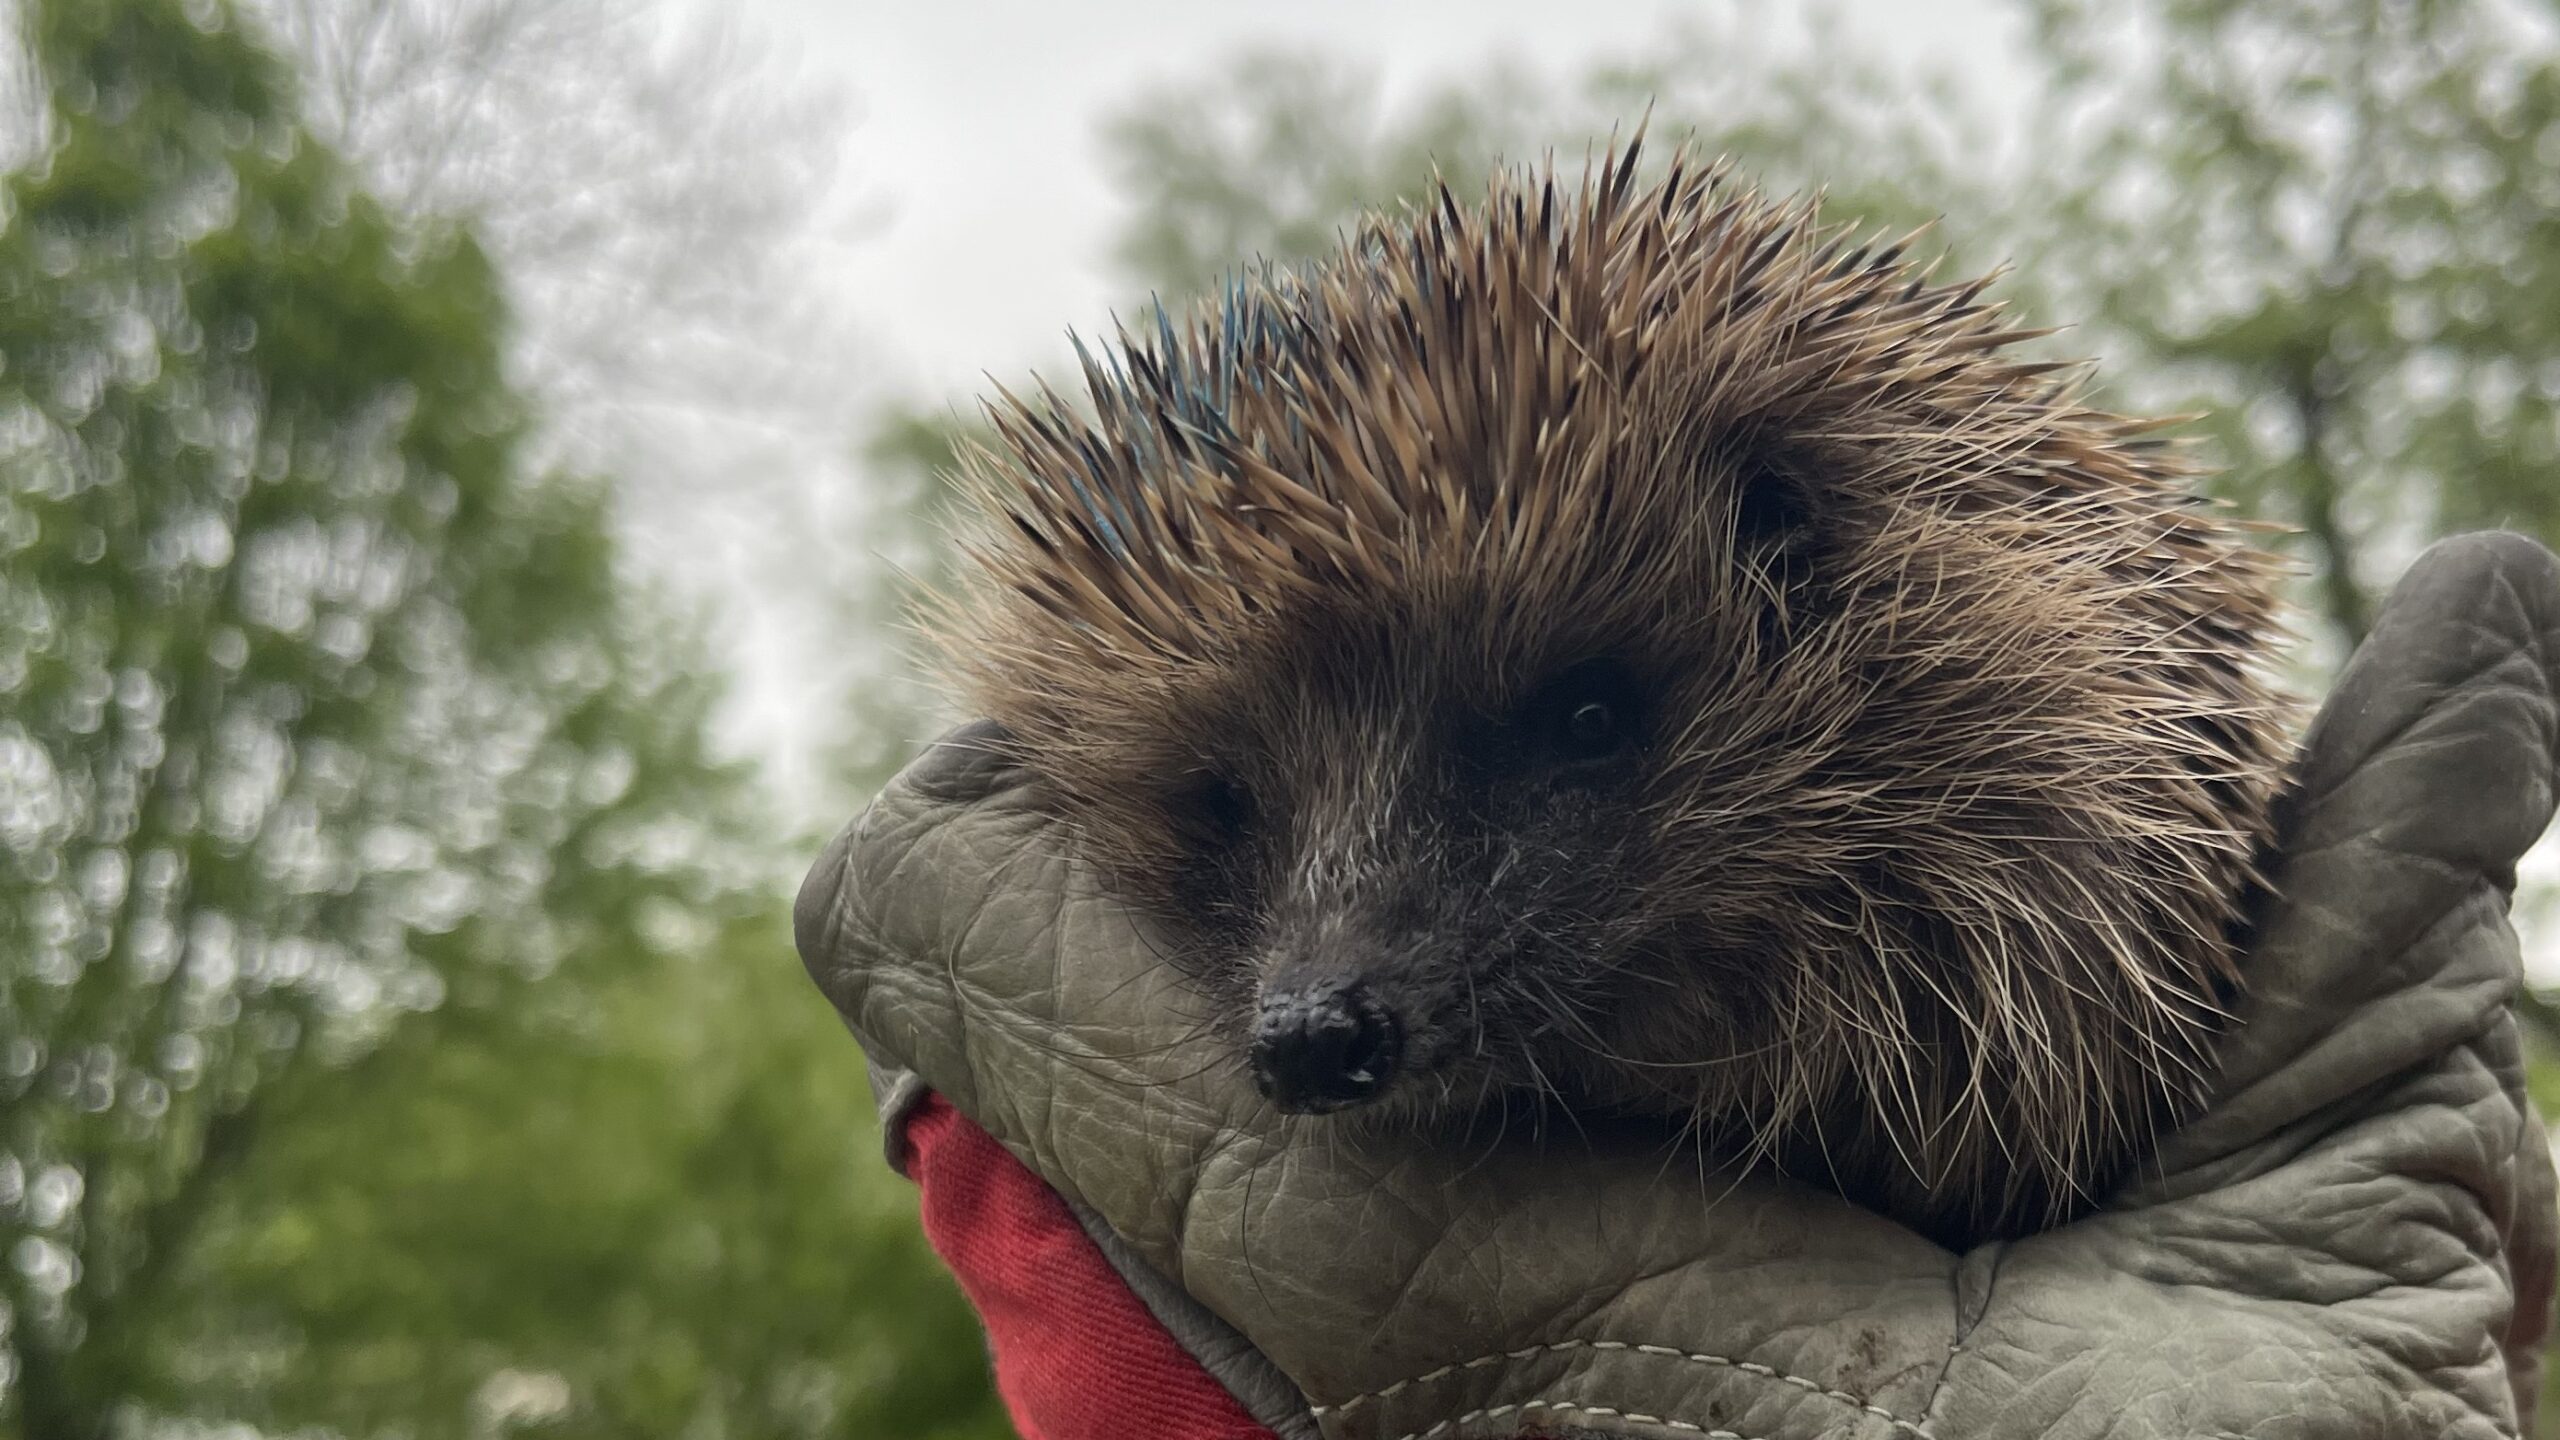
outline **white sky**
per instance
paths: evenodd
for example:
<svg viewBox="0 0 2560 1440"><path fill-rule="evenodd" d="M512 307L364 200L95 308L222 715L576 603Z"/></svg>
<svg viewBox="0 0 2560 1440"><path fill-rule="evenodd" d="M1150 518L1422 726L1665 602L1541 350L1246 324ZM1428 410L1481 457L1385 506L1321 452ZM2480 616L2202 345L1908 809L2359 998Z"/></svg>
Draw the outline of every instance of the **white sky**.
<svg viewBox="0 0 2560 1440"><path fill-rule="evenodd" d="M926 394L977 390L981 373L1010 375L1049 357L1067 327L1090 328L1127 289L1113 287L1104 251L1115 214L1096 138L1099 117L1133 93L1174 78L1211 72L1240 47L1275 44L1319 46L1382 74L1391 105L1442 78L1480 70L1499 57L1568 77L1599 57L1632 54L1684 16L1728 18L1740 9L1734 2L1639 0L1574 5L1524 0L1303 0L1285 5L1216 0L1110 0L1073 4L1006 1L728 0L718 12L785 44L818 72L842 80L859 98L865 114L850 140L849 171L890 209L885 231L856 249L847 276L887 353ZM1849 29L1883 55L1914 55L1964 67L1989 89L2015 89L2016 65L2006 60L2005 12L1982 0L1847 0L1837 7Z"/></svg>

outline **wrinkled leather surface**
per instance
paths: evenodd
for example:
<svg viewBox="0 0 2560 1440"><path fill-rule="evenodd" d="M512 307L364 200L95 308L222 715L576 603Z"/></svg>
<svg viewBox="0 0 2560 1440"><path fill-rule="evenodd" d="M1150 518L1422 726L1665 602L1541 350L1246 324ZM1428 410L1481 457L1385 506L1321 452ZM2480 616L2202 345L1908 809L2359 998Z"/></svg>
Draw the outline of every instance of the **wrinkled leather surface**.
<svg viewBox="0 0 2560 1440"><path fill-rule="evenodd" d="M954 736L911 768L821 859L800 901L800 945L813 973L875 1059L914 1070L1256 1347L1305 1395L1325 1435L1395 1439L1550 1430L1697 1437L2442 1437L2516 1434L2517 1403L2547 1311L2555 1218L2550 1156L2524 1097L2512 1000L2520 963L2504 914L2514 861L2550 820L2560 731L2560 561L2518 536L2473 536L2439 545L2415 566L2308 736L2286 846L2212 1113L2166 1141L2153 1168L2083 1223L1959 1256L1831 1197L1772 1179L1709 1173L1652 1147L1569 1133L1366 1147L1261 1107L1137 922L1101 895L1037 809L1027 781Z"/></svg>

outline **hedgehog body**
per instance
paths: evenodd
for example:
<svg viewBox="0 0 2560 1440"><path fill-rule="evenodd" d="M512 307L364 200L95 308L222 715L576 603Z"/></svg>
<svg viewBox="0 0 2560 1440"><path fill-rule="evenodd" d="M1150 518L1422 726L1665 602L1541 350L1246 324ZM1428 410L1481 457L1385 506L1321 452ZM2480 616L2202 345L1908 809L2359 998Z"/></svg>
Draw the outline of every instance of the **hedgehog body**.
<svg viewBox="0 0 2560 1440"><path fill-rule="evenodd" d="M1660 1115L1955 1241L2037 1228L2111 1182L2202 1085L2277 777L2282 710L2262 674L2275 623L2276 566L2192 494L2190 471L2144 424L2083 406L2070 372L2026 359L1983 283L1936 284L1896 246L1857 246L1806 202L1769 201L1710 168L1640 180L1632 146L1573 183L1530 172L1362 230L1322 266L1252 277L1183 321L1085 358L1086 398L1006 399L964 478L984 521L933 627L965 700L1002 724L1107 885L1153 912L1265 1091L1287 1108L1444 1126L1533 1092L1578 1110Z"/></svg>

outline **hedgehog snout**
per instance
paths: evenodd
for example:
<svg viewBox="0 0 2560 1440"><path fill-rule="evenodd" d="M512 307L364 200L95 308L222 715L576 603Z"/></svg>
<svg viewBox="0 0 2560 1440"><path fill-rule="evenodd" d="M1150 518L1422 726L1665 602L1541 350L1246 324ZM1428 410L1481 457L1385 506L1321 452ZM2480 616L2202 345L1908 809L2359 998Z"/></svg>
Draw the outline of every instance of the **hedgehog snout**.
<svg viewBox="0 0 2560 1440"><path fill-rule="evenodd" d="M1395 1078L1402 1056L1405 1026L1395 1012L1358 980L1329 978L1266 988L1260 998L1252 1027L1249 1054L1251 1072L1259 1092L1286 1113L1322 1114L1366 1103L1380 1096Z"/></svg>

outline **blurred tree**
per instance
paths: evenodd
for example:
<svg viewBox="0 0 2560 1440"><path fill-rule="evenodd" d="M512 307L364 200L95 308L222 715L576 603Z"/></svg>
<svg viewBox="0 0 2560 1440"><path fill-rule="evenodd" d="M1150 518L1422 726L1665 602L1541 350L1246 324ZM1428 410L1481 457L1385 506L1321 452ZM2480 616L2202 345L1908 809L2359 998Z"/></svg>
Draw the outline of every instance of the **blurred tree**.
<svg viewBox="0 0 2560 1440"><path fill-rule="evenodd" d="M1360 213L1419 202L1437 176L1466 198L1496 165L1555 155L1562 170L1643 122L1658 161L1676 145L1733 160L1744 175L1777 189L1826 189L1833 218L1907 230L1940 214L1992 213L1993 177L1956 160L1992 152L1982 119L1954 100L1947 78L1901 72L1861 53L1828 11L1815 11L1794 43L1766 14L1691 20L1669 30L1639 58L1601 63L1568 87L1547 86L1507 67L1437 86L1403 109L1388 109L1377 74L1341 57L1306 51L1245 51L1212 75L1159 86L1142 93L1103 124L1108 168L1118 181L1126 212L1112 254L1131 284L1176 302L1209 292L1220 277L1255 257L1296 264L1330 252Z"/></svg>
<svg viewBox="0 0 2560 1440"><path fill-rule="evenodd" d="M865 482L852 496L856 509L849 527L856 543L850 583L839 583L830 601L842 617L841 632L866 641L844 660L842 702L832 708L839 720L828 761L835 787L857 801L868 797L928 741L945 715L921 668L922 656L911 630L918 598L949 573L945 528L952 515L947 481L954 472L960 447L984 436L980 423L951 409L940 413L891 405L877 415L858 459Z"/></svg>
<svg viewBox="0 0 2560 1440"><path fill-rule="evenodd" d="M2520 6L2413 0L2164 0L2132 7L2035 0L2035 41L2048 81L2048 147L2030 190L2050 197L2049 238L2030 263L2099 318L2124 385L2205 412L2233 494L2253 510L2299 526L2315 576L2311 597L2332 657L2363 632L2377 597L2422 543L2447 532L2502 525L2560 541L2560 38L2547 15Z"/></svg>
<svg viewBox="0 0 2560 1440"><path fill-rule="evenodd" d="M512 376L540 402L537 423L562 440L574 462L667 488L699 478L660 456L636 478L630 468L705 416L812 430L840 441L839 407L853 364L850 323L804 281L820 252L841 187L836 144L851 128L852 105L772 52L709 20L678 27L653 10L600 0L243 0L302 78L304 124L354 166L366 193L408 219L465 222L492 260L510 304Z"/></svg>
<svg viewBox="0 0 2560 1440"><path fill-rule="evenodd" d="M825 280L872 213L843 163L859 107L797 55L747 34L732 8L606 0L240 0L300 77L305 124L352 166L362 187L395 214L420 224L466 222L496 271L511 317L505 342L509 377L535 405L529 443L543 463L611 477L624 552L642 576L700 600L747 686L721 719L766 749L770 804L799 823L841 813L812 795L793 730L759 722L765 712L816 710L835 655L815 634L785 663L768 660L775 635L803 623L833 572L819 518L848 459L848 396L862 394L871 369L844 289Z"/></svg>
<svg viewBox="0 0 2560 1440"><path fill-rule="evenodd" d="M1257 50L1236 55L1208 80L1152 89L1103 123L1106 164L1128 213L1112 251L1124 274L1175 304L1214 291L1221 278L1253 258L1293 261L1317 257L1337 244L1344 226L1366 210L1418 195L1437 172L1464 186L1532 136L1517 126L1536 103L1532 83L1505 69L1470 85L1440 88L1407 114L1387 115L1375 79L1336 56L1307 51Z"/></svg>
<svg viewBox="0 0 2560 1440"><path fill-rule="evenodd" d="M741 776L707 759L698 651L620 582L600 491L532 463L528 411L504 383L498 278L463 231L388 216L295 120L289 76L215 5L161 0L41 0L24 7L25 47L47 107L44 151L0 196L0 1063L0 1433L78 1440L186 1415L366 1433L485 1434L540 1415L611 1434L991 1433L976 1341L894 1217L905 1198L870 1165L852 1056L775 933L772 854L742 811Z"/></svg>
<svg viewBox="0 0 2560 1440"><path fill-rule="evenodd" d="M155 1304L153 1353L169 1358L165 1382L202 1412L247 1418L278 1434L297 1426L463 1440L523 1424L560 1437L998 1437L1008 1433L990 1395L974 1320L915 1235L909 1197L881 1163L859 1056L762 918L623 962L564 1008L545 984L526 1010L500 1015L439 1012L347 1070L273 1101L256 1167L225 1188L194 1249Z"/></svg>

